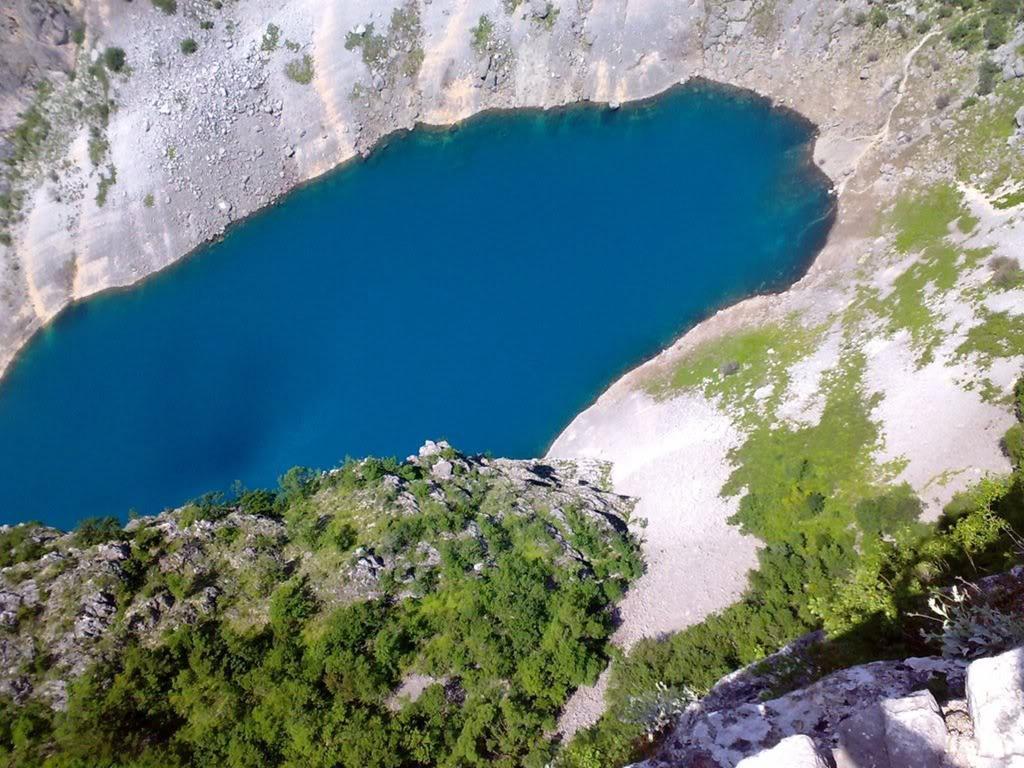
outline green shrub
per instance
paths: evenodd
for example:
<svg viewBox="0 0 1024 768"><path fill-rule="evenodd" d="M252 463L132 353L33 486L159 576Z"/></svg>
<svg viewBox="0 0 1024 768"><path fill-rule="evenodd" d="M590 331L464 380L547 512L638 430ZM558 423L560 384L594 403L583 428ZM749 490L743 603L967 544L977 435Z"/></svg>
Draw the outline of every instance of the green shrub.
<svg viewBox="0 0 1024 768"><path fill-rule="evenodd" d="M262 38L261 45L261 49L268 52L276 50L279 44L281 29L276 25L270 22L267 26Z"/></svg>
<svg viewBox="0 0 1024 768"><path fill-rule="evenodd" d="M194 54L198 49L198 43L192 38L185 38L180 43L180 50L182 54L189 55Z"/></svg>
<svg viewBox="0 0 1024 768"><path fill-rule="evenodd" d="M153 5L167 15L174 15L177 11L177 4L176 0L151 0Z"/></svg>
<svg viewBox="0 0 1024 768"><path fill-rule="evenodd" d="M114 540L124 540L127 536L120 523L116 518L109 516L103 517L90 517L81 521L75 531L75 542L80 547L87 547Z"/></svg>
<svg viewBox="0 0 1024 768"><path fill-rule="evenodd" d="M952 27L947 34L947 38L954 47L964 50L972 50L978 46L982 39L982 34L978 19L972 16L962 20Z"/></svg>
<svg viewBox="0 0 1024 768"><path fill-rule="evenodd" d="M126 64L126 53L121 47L107 47L104 52L103 60L107 69L116 73L122 72Z"/></svg>
<svg viewBox="0 0 1024 768"><path fill-rule="evenodd" d="M491 48L495 26L487 15L481 15L476 25L470 29L471 39L472 46L477 53L482 54Z"/></svg>
<svg viewBox="0 0 1024 768"><path fill-rule="evenodd" d="M999 47L1008 41L1009 33L1007 22L1004 19L997 16L991 16L985 22L983 28L983 36L987 48L991 50Z"/></svg>
<svg viewBox="0 0 1024 768"><path fill-rule="evenodd" d="M979 65L977 93L982 96L990 94L994 89L997 75L1001 72L1000 67L990 59L986 59Z"/></svg>
<svg viewBox="0 0 1024 768"><path fill-rule="evenodd" d="M13 526L7 530L0 532L0 568L10 567L19 563L40 558L46 551L46 547L35 540L39 523L26 523Z"/></svg>
<svg viewBox="0 0 1024 768"><path fill-rule="evenodd" d="M1007 456L1009 457L1014 467L1021 468L1024 464L1024 425L1018 423L1010 427L1005 434L1002 443Z"/></svg>
<svg viewBox="0 0 1024 768"><path fill-rule="evenodd" d="M312 56L305 54L300 58L294 59L287 63L285 68L285 72L288 78L297 83L305 85L312 82L314 75L314 66Z"/></svg>
<svg viewBox="0 0 1024 768"><path fill-rule="evenodd" d="M870 22L873 28L878 29L884 26L888 22L889 18L888 14L883 7L879 5L875 5L870 12L869 17Z"/></svg>

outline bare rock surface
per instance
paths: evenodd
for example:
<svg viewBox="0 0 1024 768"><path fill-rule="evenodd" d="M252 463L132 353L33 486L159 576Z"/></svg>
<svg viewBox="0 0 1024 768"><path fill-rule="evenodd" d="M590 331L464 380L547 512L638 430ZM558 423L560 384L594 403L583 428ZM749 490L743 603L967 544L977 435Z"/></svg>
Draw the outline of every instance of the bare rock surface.
<svg viewBox="0 0 1024 768"><path fill-rule="evenodd" d="M967 674L967 700L974 725L979 757L994 768L1011 768L1024 764L1024 646L990 658L976 660L970 664Z"/></svg>
<svg viewBox="0 0 1024 768"><path fill-rule="evenodd" d="M828 768L828 764L816 747L813 741L807 736L798 735L785 738L775 746L756 755L743 759L737 764L737 768Z"/></svg>

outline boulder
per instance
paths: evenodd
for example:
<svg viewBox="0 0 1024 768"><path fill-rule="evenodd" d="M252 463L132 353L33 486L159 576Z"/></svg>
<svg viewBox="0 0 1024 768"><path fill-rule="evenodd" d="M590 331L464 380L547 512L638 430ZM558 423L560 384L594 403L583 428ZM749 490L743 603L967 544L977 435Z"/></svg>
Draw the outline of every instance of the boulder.
<svg viewBox="0 0 1024 768"><path fill-rule="evenodd" d="M828 768L828 764L817 749L814 743L809 737L802 735L795 735L782 740L774 747L742 760L737 764L736 768Z"/></svg>
<svg viewBox="0 0 1024 768"><path fill-rule="evenodd" d="M868 703L841 723L838 729L838 745L833 754L837 768L941 768L946 746L947 731L937 703L931 693L925 690L912 693L906 697L883 699L877 702Z"/></svg>
<svg viewBox="0 0 1024 768"><path fill-rule="evenodd" d="M885 726L885 742L891 766L903 768L942 768L946 747L947 731L935 698L929 691L923 690L899 699L888 699L881 702L881 709Z"/></svg>
<svg viewBox="0 0 1024 768"><path fill-rule="evenodd" d="M974 723L975 738L979 755L985 758L1003 761L1008 766L1024 765L1024 646L996 656L977 660L968 665L966 687L969 710Z"/></svg>
<svg viewBox="0 0 1024 768"><path fill-rule="evenodd" d="M837 727L839 746L832 752L837 768L890 768L888 754L885 744L885 724L882 711L879 707L867 706L855 712Z"/></svg>

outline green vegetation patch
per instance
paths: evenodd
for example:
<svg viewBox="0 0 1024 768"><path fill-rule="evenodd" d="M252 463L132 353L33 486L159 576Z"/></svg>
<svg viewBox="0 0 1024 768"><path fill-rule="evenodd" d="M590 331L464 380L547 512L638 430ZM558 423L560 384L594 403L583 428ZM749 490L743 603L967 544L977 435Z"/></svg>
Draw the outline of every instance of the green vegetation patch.
<svg viewBox="0 0 1024 768"><path fill-rule="evenodd" d="M155 7L167 15L174 15L177 11L177 0L151 0L154 7Z"/></svg>
<svg viewBox="0 0 1024 768"><path fill-rule="evenodd" d="M269 23L262 37L261 44L261 50L270 52L277 49L280 41L281 29L273 23Z"/></svg>
<svg viewBox="0 0 1024 768"><path fill-rule="evenodd" d="M127 63L127 59L125 51L119 47L109 47L105 49L103 57L104 64L109 71L119 73L123 71Z"/></svg>
<svg viewBox="0 0 1024 768"><path fill-rule="evenodd" d="M493 21L485 14L480 16L476 25L470 28L471 42L472 47L478 54L482 55L491 49L493 43L495 28Z"/></svg>
<svg viewBox="0 0 1024 768"><path fill-rule="evenodd" d="M1016 357L1024 354L1024 315L982 310L980 323L969 329L965 340L956 350L957 354L962 357L974 354L978 355L985 366L996 358Z"/></svg>
<svg viewBox="0 0 1024 768"><path fill-rule="evenodd" d="M422 46L423 32L419 4L410 0L393 10L386 34L377 33L373 23L361 25L347 34L345 44L347 50L360 50L363 62L375 73L384 77L386 83L390 83L400 77L415 77L419 71L425 56ZM357 85L354 91L367 93Z"/></svg>
<svg viewBox="0 0 1024 768"><path fill-rule="evenodd" d="M111 187L116 184L117 178L116 168L112 165L109 165L106 173L100 173L95 201L98 207L104 207Z"/></svg>
<svg viewBox="0 0 1024 768"><path fill-rule="evenodd" d="M46 545L39 541L40 523L26 523L8 527L0 531L0 568L7 568L26 561L38 559L48 551Z"/></svg>
<svg viewBox="0 0 1024 768"><path fill-rule="evenodd" d="M992 95L987 100L977 101L961 112L956 131L951 136L951 150L955 158L958 179L980 186L986 194L993 195L1004 183L1024 180L1024 162L1016 152L1006 152L1006 142L1015 132L1014 114L1024 103L1024 84L1019 79L994 84Z"/></svg>
<svg viewBox="0 0 1024 768"><path fill-rule="evenodd" d="M807 329L794 318L787 323L744 329L699 345L673 366L668 373L649 382L647 389L654 397L667 397L684 390L698 390L709 398L720 397L729 412L754 418L760 409L770 412L781 399L788 384L788 369L795 363L810 354L821 337L821 329ZM766 385L773 386L772 394L758 405L754 395L757 389Z"/></svg>
<svg viewBox="0 0 1024 768"><path fill-rule="evenodd" d="M825 375L822 386L826 401L820 420L814 425L760 425L731 456L736 468L721 491L726 496L742 495L738 511L731 521L750 533L769 543L786 541L799 532L812 542L825 535L838 542L846 538L856 503L872 495L872 488L881 478L872 456L880 443L878 425L869 417L878 397L865 393L862 383L865 363L862 353L848 352L835 369Z"/></svg>
<svg viewBox="0 0 1024 768"><path fill-rule="evenodd" d="M845 365L846 373L832 382L820 436L776 437L777 451L748 449L747 461L757 465L740 468L734 482L746 482L750 491L777 503L794 526L790 530L745 511L743 524L767 538L767 546L758 553L759 564L741 601L687 629L662 638L642 640L613 664L605 713L597 725L578 734L557 763L564 768L622 765L638 760L672 721L670 714L691 695L702 695L725 674L757 661L810 630L825 628L828 638L794 669L770 667L760 671L776 682L764 695L773 697L809 683L834 670L878 659L938 654L942 649L926 614L928 596L959 581L1005 571L1020 561L1019 545L1024 532L1024 476L1019 468L1010 477L988 477L954 499L934 526L918 522L921 503L908 486L873 486L868 454L875 446L874 431L864 420L869 399L858 393L856 356ZM1020 434L1010 431L1008 451L1019 452ZM1024 379L1014 392L1024 414ZM833 436L843 447L832 452L825 435ZM809 491L826 497L808 505ZM839 432L849 427L859 437L845 438ZM768 464L778 460L781 471L774 476Z"/></svg>
<svg viewBox="0 0 1024 768"><path fill-rule="evenodd" d="M285 73L288 78L297 83L307 85L312 82L315 74L313 59L311 55L306 54L301 57L294 59L287 64L285 68Z"/></svg>
<svg viewBox="0 0 1024 768"><path fill-rule="evenodd" d="M284 766L543 766L553 759L556 747L548 737L567 698L578 685L594 682L607 661L606 642L613 628L611 605L642 570L638 544L623 524L560 496L557 509L547 506L554 498L515 483L492 467L444 449L434 456L407 463L377 459L351 462L327 475L297 468L285 475L276 491L240 491L229 501L214 493L196 500L157 527L144 520L129 534L112 521L89 522L89 542L120 538L132 547L117 598L121 611L138 597L167 593L178 603L192 599L211 583L220 586L215 612L154 642L138 642L130 632L71 686L66 713L0 697L0 764L52 768L79 766ZM416 702L393 701L393 693L409 674L426 675L430 683ZM38 553L27 546L31 531L18 528L1 540L22 558ZM251 583L232 583L232 567L251 576L268 560L279 564ZM247 590L257 588L260 611L239 614ZM201 524L205 534L185 545L181 533ZM431 471L442 460L447 471Z"/></svg>
<svg viewBox="0 0 1024 768"><path fill-rule="evenodd" d="M976 266L990 253L989 249L961 250L947 239L953 227L967 234L977 226L977 220L971 217L958 190L947 184L939 184L919 191L904 194L898 200L891 218L897 252L901 254L916 254L917 258L894 280L891 293L883 298L875 296L864 297L869 309L887 320L890 332L908 331L920 365L925 365L933 359L935 351L944 338L937 316L929 305L929 295L953 291L962 272Z"/></svg>

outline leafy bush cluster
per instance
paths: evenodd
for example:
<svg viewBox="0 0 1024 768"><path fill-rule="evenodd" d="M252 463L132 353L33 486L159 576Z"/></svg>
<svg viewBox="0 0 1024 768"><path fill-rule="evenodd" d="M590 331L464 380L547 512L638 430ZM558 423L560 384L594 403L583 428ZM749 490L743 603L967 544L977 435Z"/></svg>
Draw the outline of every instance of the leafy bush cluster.
<svg viewBox="0 0 1024 768"><path fill-rule="evenodd" d="M759 477L760 461L738 471L731 481L747 488L736 521L767 542L742 600L694 626L664 638L643 640L613 665L606 713L597 726L579 734L561 757L561 765L577 768L628 763L640 754L653 721L639 722L632 715L638 702L659 701L658 691L682 690L703 694L722 676L758 660L810 630L825 628L829 639L816 658L817 674L882 657L898 658L941 651L933 625L921 617L938 587L1005 570L1021 560L1024 529L1024 475L1019 464L1008 478L987 478L953 500L935 526L918 523L921 504L908 486L889 487L855 502L846 501L846 478L831 476L823 450L864 452L872 444L866 435L856 438L858 426L852 409L841 420L845 434L832 430L831 445L819 444L814 428L771 430L765 454L776 457L773 470ZM1018 413L1024 413L1024 382L1014 390ZM830 425L829 404L821 423ZM950 616L962 624L963 616Z"/></svg>
<svg viewBox="0 0 1024 768"><path fill-rule="evenodd" d="M958 11L964 12L963 17L952 26L946 36L953 45L964 50L974 50L984 43L984 47L991 50L999 47L1007 42L1014 25L1024 17L1024 8L1018 0L943 0L938 12L939 18L948 18Z"/></svg>
<svg viewBox="0 0 1024 768"><path fill-rule="evenodd" d="M301 568L281 577L270 598L267 621L241 626L222 615L176 630L158 644L134 642L72 684L66 713L0 699L0 765L67 767L76 766L261 768L265 766L542 766L553 758L554 747L546 737L571 691L594 680L607 662L606 641L612 629L610 606L642 568L634 539L570 507L555 515L540 507L525 515L508 485L461 464L456 482L433 484L426 466L368 459L325 475L297 468L282 478L279 491L242 491L230 502L215 494L199 499L178 513L179 526L222 520L236 510L283 519L290 540L311 558L345 552L358 545L402 566L382 576L377 596L331 607ZM158 528L142 524L133 532L122 603L161 578L154 554L162 547ZM393 698L404 677L414 673L433 681L414 702ZM186 574L164 574L162 585L180 599L193 590ZM400 482L417 496L417 512L392 505ZM111 534L105 521L92 521L76 535L98 541ZM419 562L432 549L431 568ZM367 509L379 504L384 513L368 515Z"/></svg>

